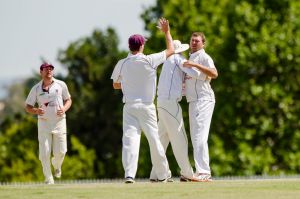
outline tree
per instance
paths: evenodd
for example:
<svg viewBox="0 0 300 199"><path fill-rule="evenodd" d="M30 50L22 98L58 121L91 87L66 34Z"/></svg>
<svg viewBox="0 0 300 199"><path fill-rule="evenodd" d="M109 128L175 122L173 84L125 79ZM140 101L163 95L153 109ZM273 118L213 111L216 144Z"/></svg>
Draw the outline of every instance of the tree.
<svg viewBox="0 0 300 199"><path fill-rule="evenodd" d="M3 133L0 134L0 182L23 181L43 181L44 179L42 172L42 167L38 157L38 147L37 124L36 125L37 118L29 115L17 114L20 116L12 118L13 117L7 117L2 124L3 129ZM63 179L94 178L95 174L94 164L95 160L95 153L93 149L88 149L83 145L79 141L74 135L68 135L68 152L63 165L62 169L64 173L63 175Z"/></svg>

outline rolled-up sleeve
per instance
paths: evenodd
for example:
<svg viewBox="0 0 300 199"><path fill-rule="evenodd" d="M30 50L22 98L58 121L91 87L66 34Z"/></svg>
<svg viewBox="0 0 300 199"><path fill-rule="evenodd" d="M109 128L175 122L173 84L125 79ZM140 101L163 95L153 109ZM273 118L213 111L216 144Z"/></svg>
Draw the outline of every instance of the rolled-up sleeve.
<svg viewBox="0 0 300 199"><path fill-rule="evenodd" d="M121 67L122 63L121 65L120 60L116 65L111 76L111 80L112 79L114 83L120 83L121 75Z"/></svg>
<svg viewBox="0 0 300 199"><path fill-rule="evenodd" d="M26 101L24 102L28 105L34 106L36 103L37 95L36 91L36 87L33 87L30 92L29 95L28 94Z"/></svg>

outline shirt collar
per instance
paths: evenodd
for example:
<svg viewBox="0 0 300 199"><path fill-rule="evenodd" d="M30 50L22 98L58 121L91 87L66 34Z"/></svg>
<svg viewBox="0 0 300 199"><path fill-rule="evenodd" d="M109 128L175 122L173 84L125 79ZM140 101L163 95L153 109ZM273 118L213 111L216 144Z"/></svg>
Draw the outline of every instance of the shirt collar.
<svg viewBox="0 0 300 199"><path fill-rule="evenodd" d="M41 87L43 84L43 80L40 80L40 82L38 83ZM54 83L58 80L53 77L52 79L53 83Z"/></svg>
<svg viewBox="0 0 300 199"><path fill-rule="evenodd" d="M195 56L200 54L205 53L205 52L204 48L201 49L193 53L190 53L190 56Z"/></svg>
<svg viewBox="0 0 300 199"><path fill-rule="evenodd" d="M128 58L138 56L143 55L143 53L131 54L133 53L128 53L128 57L127 55Z"/></svg>

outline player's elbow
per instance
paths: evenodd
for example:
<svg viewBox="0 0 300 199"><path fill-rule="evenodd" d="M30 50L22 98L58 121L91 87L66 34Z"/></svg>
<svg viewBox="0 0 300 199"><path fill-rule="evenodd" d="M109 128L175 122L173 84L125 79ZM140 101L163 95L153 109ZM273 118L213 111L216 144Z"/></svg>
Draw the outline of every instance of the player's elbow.
<svg viewBox="0 0 300 199"><path fill-rule="evenodd" d="M113 88L116 89L121 89L121 83L113 83Z"/></svg>
<svg viewBox="0 0 300 199"><path fill-rule="evenodd" d="M218 73L217 70L213 70L211 76L209 76L213 79L216 79L218 77Z"/></svg>
<svg viewBox="0 0 300 199"><path fill-rule="evenodd" d="M69 107L71 107L72 103L72 99L70 98L68 99Z"/></svg>
<svg viewBox="0 0 300 199"><path fill-rule="evenodd" d="M166 52L166 58L167 58L174 54L175 52L174 48L170 48L172 49L167 49Z"/></svg>
<svg viewBox="0 0 300 199"><path fill-rule="evenodd" d="M28 113L30 113L29 109L26 107L25 106L25 111Z"/></svg>
<svg viewBox="0 0 300 199"><path fill-rule="evenodd" d="M25 110L27 113L31 113L31 111L33 107L27 104L25 106Z"/></svg>

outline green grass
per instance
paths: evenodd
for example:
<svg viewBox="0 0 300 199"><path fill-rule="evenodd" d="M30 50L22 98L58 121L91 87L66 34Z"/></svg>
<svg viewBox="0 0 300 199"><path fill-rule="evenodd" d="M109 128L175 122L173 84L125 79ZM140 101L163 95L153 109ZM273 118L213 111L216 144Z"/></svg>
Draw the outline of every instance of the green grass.
<svg viewBox="0 0 300 199"><path fill-rule="evenodd" d="M37 185L8 185L0 186L0 198L3 199L84 199L154 199L158 198L163 199L203 199L201 198L210 199L300 199L300 178L296 179L283 179L261 180L216 180L212 182L202 183L182 183L178 182L168 183L160 183L138 182L134 184L125 184L120 182L112 183L95 183L73 184Z"/></svg>

